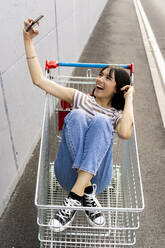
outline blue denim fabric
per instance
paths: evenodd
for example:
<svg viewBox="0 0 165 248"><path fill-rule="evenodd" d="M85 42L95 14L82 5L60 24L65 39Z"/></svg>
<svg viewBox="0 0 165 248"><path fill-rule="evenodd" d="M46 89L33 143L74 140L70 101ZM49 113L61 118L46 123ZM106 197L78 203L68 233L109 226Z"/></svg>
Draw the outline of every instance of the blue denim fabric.
<svg viewBox="0 0 165 248"><path fill-rule="evenodd" d="M90 181L97 184L97 189L96 194L100 193L107 188L110 183L112 178L113 168L113 142L114 130L111 121L109 117L103 114L98 114L94 116L90 119L86 111L79 109L74 109L65 117L62 132L62 138L54 165L54 169L56 177L61 186L67 191L71 190L75 183L78 175L75 168L92 173L94 175Z"/></svg>

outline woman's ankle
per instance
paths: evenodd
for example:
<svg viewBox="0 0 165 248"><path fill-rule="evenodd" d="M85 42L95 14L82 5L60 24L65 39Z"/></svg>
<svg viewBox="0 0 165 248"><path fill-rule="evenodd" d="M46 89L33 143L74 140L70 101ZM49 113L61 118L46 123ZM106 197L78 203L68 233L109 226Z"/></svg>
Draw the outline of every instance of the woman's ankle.
<svg viewBox="0 0 165 248"><path fill-rule="evenodd" d="M80 190L72 188L71 191L72 192L82 197L84 194L84 190L86 189Z"/></svg>
<svg viewBox="0 0 165 248"><path fill-rule="evenodd" d="M87 187L92 185L91 181L85 186Z"/></svg>

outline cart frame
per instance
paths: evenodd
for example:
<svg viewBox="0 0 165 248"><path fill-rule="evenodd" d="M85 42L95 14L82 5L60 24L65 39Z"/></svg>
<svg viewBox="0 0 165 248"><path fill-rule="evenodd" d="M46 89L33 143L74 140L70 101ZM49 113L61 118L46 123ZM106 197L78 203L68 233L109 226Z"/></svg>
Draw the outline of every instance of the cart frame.
<svg viewBox="0 0 165 248"><path fill-rule="evenodd" d="M129 183L131 185L124 186L123 191L129 191L131 198L131 202L126 192L122 193L125 200L125 206L121 207L113 207L109 205L96 209L104 212L110 220L109 216L113 214L115 219L114 224L103 228L94 228L87 226L82 226L83 221L80 226L76 225L71 226L68 230L69 235L75 235L77 231L83 229L81 236L89 234L96 236L101 235L105 237L111 235L113 236L114 240L106 243L115 247L120 247L134 245L136 241L135 231L139 228L140 224L139 219L139 213L144 210L144 200L141 176L136 134L135 121L133 121L133 133L131 139L122 141L122 164L131 164L128 171L121 170L116 166L114 167L118 179L120 176L121 184L123 184L122 175L127 178L132 177ZM56 108L56 105L60 103L53 98L55 98L46 93L43 122L42 127L41 141L38 168L35 197L35 204L38 210L37 223L39 226L39 239L43 248L45 243L51 245L47 247L54 247L55 243L60 244L60 240L58 240L57 236L52 233L52 231L48 231L49 227L50 227L47 220L47 216L52 216L54 211L58 209L65 209L66 207L62 205L46 201L45 197L43 201L43 192L46 186L49 190L49 194L54 194L53 187L57 189L60 187L52 172L53 164L49 160L49 145L50 119L53 113L57 113L60 111L66 111L66 115L71 110L69 105L66 102L61 104L62 109ZM131 85L134 85L134 64L109 64L75 63L66 63L46 60L45 71L46 69L46 77L53 79L50 70L58 67L59 66L76 67L93 68L102 68L106 66L118 66L130 70ZM87 80L89 85L89 80L95 80L87 70L87 77L59 76L57 78L58 82L63 84L68 83L71 78L73 84L82 84L78 80ZM83 207L67 207L67 209L74 209L81 212L85 210L91 210L91 208ZM67 230L61 237L66 246L69 244L73 247L74 241L69 243L69 241L64 242L64 240L67 235ZM112 196L112 188L108 187L106 197L109 198L110 192ZM129 236L121 242L117 237L117 236ZM51 180L49 187L47 182L43 182L50 176ZM45 238L45 232L50 232L49 238ZM120 218L125 220L122 224L117 222ZM52 112L50 106L53 100L54 109ZM55 122L55 131L57 134L57 126ZM56 139L60 140L60 136L57 135ZM87 246L90 247L97 247L95 242L94 246ZM118 182L114 182L119 188ZM115 194L118 194L118 187L117 189ZM57 115L54 120L57 122ZM120 142L121 138L117 137L117 138ZM133 157L129 154L133 153ZM69 245L64 247L70 247ZM48 194L48 189L46 191ZM103 243L101 242L103 247Z"/></svg>

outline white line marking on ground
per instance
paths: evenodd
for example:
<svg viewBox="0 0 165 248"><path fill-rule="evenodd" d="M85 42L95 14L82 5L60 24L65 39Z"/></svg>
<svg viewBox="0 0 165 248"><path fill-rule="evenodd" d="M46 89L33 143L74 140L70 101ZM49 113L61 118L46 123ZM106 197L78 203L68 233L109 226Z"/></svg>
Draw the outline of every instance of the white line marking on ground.
<svg viewBox="0 0 165 248"><path fill-rule="evenodd" d="M164 59L160 50L154 34L152 30L151 26L146 15L142 6L140 0L134 0L134 3L139 23L140 26L144 44L150 68L154 86L161 115L163 123L163 127L165 128L165 63Z"/></svg>

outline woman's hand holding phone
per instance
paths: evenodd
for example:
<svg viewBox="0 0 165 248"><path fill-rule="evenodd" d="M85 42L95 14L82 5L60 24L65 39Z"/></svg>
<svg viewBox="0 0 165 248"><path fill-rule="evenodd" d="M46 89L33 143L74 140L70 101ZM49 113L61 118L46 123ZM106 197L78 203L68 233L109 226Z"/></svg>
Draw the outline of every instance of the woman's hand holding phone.
<svg viewBox="0 0 165 248"><path fill-rule="evenodd" d="M35 24L32 23L36 23L37 23L39 27L39 21L37 21L35 22L35 19L31 18L28 18L28 20L25 20L24 23L24 27L23 32L24 40L30 40L37 36L39 33L40 32L36 29L34 27ZM29 27L29 31L28 29Z"/></svg>

